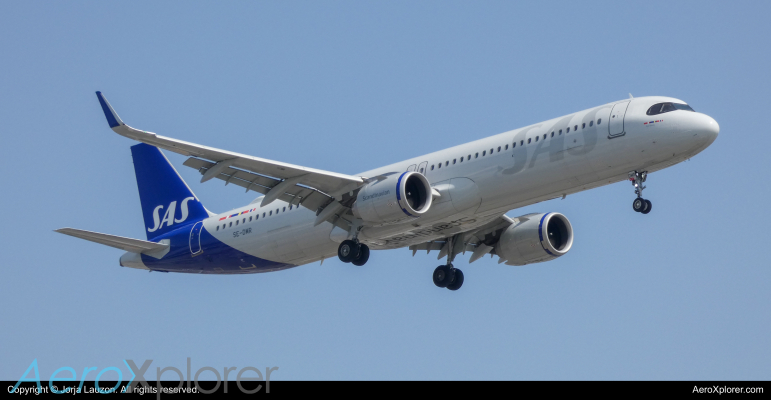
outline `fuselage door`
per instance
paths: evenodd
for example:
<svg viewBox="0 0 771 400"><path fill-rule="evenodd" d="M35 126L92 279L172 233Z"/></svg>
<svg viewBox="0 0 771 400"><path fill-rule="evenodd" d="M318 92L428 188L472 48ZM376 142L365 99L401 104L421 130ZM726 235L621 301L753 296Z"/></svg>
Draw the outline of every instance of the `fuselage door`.
<svg viewBox="0 0 771 400"><path fill-rule="evenodd" d="M422 173L420 174L426 175L427 171L428 162L427 161L423 161L425 162L420 163L418 167L417 172Z"/></svg>
<svg viewBox="0 0 771 400"><path fill-rule="evenodd" d="M190 247L191 255L196 256L203 252L200 241L200 235L203 223L204 222L200 221L195 224L191 230L189 243Z"/></svg>
<svg viewBox="0 0 771 400"><path fill-rule="evenodd" d="M625 135L624 124L624 120L626 111L630 101L626 101L624 102L618 103L613 106L608 124L609 128L609 138L613 138L616 137Z"/></svg>

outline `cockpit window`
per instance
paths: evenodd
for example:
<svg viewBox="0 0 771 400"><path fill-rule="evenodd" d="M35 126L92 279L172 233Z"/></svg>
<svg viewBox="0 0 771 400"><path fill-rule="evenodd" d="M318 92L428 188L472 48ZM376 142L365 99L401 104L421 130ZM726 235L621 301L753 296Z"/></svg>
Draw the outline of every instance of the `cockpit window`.
<svg viewBox="0 0 771 400"><path fill-rule="evenodd" d="M695 111L691 107L686 104L683 104L667 102L668 103L659 103L654 105L649 108L646 114L649 115L655 115L673 111L678 110Z"/></svg>

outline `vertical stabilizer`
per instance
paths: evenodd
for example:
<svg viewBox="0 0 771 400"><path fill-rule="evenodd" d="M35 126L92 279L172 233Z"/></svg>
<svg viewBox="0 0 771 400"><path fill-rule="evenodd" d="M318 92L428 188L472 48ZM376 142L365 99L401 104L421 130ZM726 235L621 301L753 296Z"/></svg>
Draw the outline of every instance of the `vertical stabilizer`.
<svg viewBox="0 0 771 400"><path fill-rule="evenodd" d="M132 154L142 210L148 241L184 225L188 225L204 219L208 217L208 213L201 203L161 151L156 147L145 144L138 144L131 147Z"/></svg>

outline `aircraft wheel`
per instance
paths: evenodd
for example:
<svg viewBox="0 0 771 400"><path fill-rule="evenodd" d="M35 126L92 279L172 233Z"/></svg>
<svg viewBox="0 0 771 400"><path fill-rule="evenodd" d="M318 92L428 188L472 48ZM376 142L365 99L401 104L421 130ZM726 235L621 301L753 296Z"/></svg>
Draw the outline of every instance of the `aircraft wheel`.
<svg viewBox="0 0 771 400"><path fill-rule="evenodd" d="M459 269L455 269L454 278L453 282L448 285L447 289L454 291L459 289L463 284L464 280L464 276L461 270Z"/></svg>
<svg viewBox="0 0 771 400"><path fill-rule="evenodd" d="M357 266L363 266L368 260L370 254L370 250L367 245L363 244L360 244L360 251L358 257L352 261L350 262L353 264Z"/></svg>
<svg viewBox="0 0 771 400"><path fill-rule="evenodd" d="M646 209L643 211L640 212L643 214L647 214L651 211L652 207L652 203L648 200L645 200L646 204Z"/></svg>
<svg viewBox="0 0 771 400"><path fill-rule="evenodd" d="M338 249L338 256L341 261L347 263L351 262L357 258L358 258L360 251L360 246L355 242L351 240L344 240L340 245Z"/></svg>
<svg viewBox="0 0 771 400"><path fill-rule="evenodd" d="M454 271L449 265L443 265L436 268L433 274L433 280L436 286L442 288L447 287L453 281L454 277Z"/></svg>
<svg viewBox="0 0 771 400"><path fill-rule="evenodd" d="M633 201L633 208L635 212L640 212L644 211L647 206L646 200L639 197Z"/></svg>

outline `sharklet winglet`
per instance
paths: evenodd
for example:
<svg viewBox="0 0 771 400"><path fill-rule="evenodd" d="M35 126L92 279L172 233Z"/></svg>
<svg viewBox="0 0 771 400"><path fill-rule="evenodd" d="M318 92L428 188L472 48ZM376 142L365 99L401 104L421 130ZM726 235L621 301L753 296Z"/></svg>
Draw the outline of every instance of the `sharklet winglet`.
<svg viewBox="0 0 771 400"><path fill-rule="evenodd" d="M96 94L104 113L110 128L114 128L125 124L123 122L100 91L97 91Z"/></svg>

